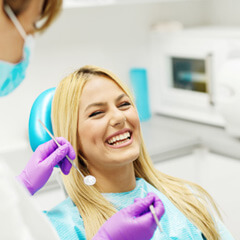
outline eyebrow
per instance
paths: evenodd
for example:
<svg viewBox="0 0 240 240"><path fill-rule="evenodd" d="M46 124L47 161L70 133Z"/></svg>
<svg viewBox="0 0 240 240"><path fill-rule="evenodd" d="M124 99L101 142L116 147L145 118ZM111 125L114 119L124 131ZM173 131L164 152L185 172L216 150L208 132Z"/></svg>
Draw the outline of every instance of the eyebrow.
<svg viewBox="0 0 240 240"><path fill-rule="evenodd" d="M94 102L96 103L92 103L88 105L85 109L85 113L89 108L94 107L99 107L103 106L107 104L106 102ZM129 97L124 93L120 95L116 98L115 102L116 100L116 102L120 100L125 96Z"/></svg>

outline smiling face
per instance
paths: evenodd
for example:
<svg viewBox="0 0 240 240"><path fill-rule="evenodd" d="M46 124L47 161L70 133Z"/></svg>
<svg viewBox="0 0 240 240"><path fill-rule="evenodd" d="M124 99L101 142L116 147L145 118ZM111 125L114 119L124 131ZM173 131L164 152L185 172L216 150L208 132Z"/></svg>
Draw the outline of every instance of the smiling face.
<svg viewBox="0 0 240 240"><path fill-rule="evenodd" d="M89 172L93 173L101 171L115 169L121 166L132 165L132 162L138 158L140 150L140 124L136 108L133 106L129 97L125 93L114 81L107 77L94 75L85 85L80 99L79 113L78 130L79 144L78 148L83 156L87 159Z"/></svg>

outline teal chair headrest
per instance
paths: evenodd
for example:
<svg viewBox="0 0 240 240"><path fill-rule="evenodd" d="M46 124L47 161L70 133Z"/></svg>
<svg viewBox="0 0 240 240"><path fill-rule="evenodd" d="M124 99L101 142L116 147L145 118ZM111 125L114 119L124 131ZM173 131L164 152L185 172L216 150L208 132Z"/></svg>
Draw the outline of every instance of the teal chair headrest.
<svg viewBox="0 0 240 240"><path fill-rule="evenodd" d="M29 139L32 150L35 151L37 147L41 144L46 142L50 140L51 138L46 131L39 122L38 120L41 120L50 132L53 133L51 119L51 111L52 101L56 88L50 88L41 93L35 100L31 109L29 120L28 129Z"/></svg>

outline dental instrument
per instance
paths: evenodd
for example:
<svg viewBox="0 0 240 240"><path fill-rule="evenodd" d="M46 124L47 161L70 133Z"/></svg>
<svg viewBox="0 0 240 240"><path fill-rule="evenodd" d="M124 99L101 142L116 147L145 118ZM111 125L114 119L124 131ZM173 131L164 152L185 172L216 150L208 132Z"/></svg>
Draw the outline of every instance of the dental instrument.
<svg viewBox="0 0 240 240"><path fill-rule="evenodd" d="M92 175L84 176L82 173L72 160L66 155L66 157L68 160L77 171L79 172L83 179L85 184L89 186L91 186L95 184L96 182L96 178L93 176ZM61 146L57 141L56 139L51 133L40 119L38 119L38 120L43 127L49 135L54 141L57 145L59 147Z"/></svg>
<svg viewBox="0 0 240 240"><path fill-rule="evenodd" d="M150 207L149 207L152 214L158 227L161 233L163 231L159 221L156 215L155 210L153 206L154 205L150 205Z"/></svg>

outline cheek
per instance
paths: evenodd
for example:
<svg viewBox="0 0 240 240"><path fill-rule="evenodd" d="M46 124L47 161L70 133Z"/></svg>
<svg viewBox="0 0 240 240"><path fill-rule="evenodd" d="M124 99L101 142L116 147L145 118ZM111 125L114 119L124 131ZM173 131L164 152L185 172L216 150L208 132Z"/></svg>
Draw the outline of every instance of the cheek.
<svg viewBox="0 0 240 240"><path fill-rule="evenodd" d="M100 141L101 142L102 142L103 136L103 130L102 132L103 127L100 125L99 124L95 125L91 124L92 125L85 124L85 125L81 127L82 128L78 131L79 143L80 147L83 152L88 150L89 148L92 149L92 145L98 145Z"/></svg>
<svg viewBox="0 0 240 240"><path fill-rule="evenodd" d="M78 151L85 159L89 159L89 154L91 151L92 148L93 150L92 144L88 136L88 134L86 134L81 131L80 133L79 131L79 136Z"/></svg>
<svg viewBox="0 0 240 240"><path fill-rule="evenodd" d="M136 129L140 129L140 122L139 117L137 111L138 110L133 109L130 113L129 111L128 118L132 126Z"/></svg>
<svg viewBox="0 0 240 240"><path fill-rule="evenodd" d="M91 129L87 130L89 128L84 128L80 131L78 131L79 145L79 146L82 152L83 151L86 149L90 142L92 137Z"/></svg>
<svg viewBox="0 0 240 240"><path fill-rule="evenodd" d="M103 146L102 142L102 138L100 134L92 128L86 128L86 130L80 132L81 136L79 136L79 146L78 150L81 154L87 161L89 164L101 155L102 151L102 146Z"/></svg>
<svg viewBox="0 0 240 240"><path fill-rule="evenodd" d="M131 114L131 118L130 116L129 121L132 126L134 130L135 138L136 136L139 142L141 141L140 136L140 122L139 117L137 111L135 111Z"/></svg>

